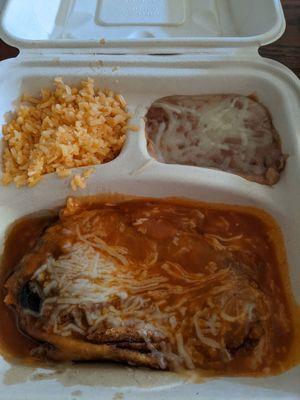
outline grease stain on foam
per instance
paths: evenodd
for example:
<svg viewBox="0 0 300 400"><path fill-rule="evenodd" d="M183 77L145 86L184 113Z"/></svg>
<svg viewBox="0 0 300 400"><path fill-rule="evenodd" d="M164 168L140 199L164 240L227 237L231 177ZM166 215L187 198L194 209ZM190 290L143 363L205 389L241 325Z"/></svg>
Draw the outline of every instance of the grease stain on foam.
<svg viewBox="0 0 300 400"><path fill-rule="evenodd" d="M120 392L115 394L114 395L112 399L113 400L123 400L124 398L124 393Z"/></svg>
<svg viewBox="0 0 300 400"><path fill-rule="evenodd" d="M35 369L35 368L30 367L26 366L16 365L15 366L11 366L5 373L3 381L5 385L11 385L23 383L27 382Z"/></svg>
<svg viewBox="0 0 300 400"><path fill-rule="evenodd" d="M188 381L187 377L182 376L172 372L149 370L145 368L136 369L136 368L103 363L104 364L63 364L42 368L34 366L19 365L10 364L9 369L5 372L4 379L4 384L9 385L13 385L27 382L46 381L50 381L55 380L64 387L83 386L98 387L96 386L113 387L130 387L149 388L167 386L177 386L185 383Z"/></svg>
<svg viewBox="0 0 300 400"><path fill-rule="evenodd" d="M76 390L72 392L71 395L76 397L81 396L82 396L83 392L80 390Z"/></svg>

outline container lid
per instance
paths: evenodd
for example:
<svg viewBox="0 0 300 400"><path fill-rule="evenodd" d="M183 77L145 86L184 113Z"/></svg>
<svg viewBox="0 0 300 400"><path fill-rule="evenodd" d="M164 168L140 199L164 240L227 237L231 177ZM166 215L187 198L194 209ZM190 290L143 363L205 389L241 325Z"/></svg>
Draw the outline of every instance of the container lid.
<svg viewBox="0 0 300 400"><path fill-rule="evenodd" d="M160 54L197 52L206 47L233 47L259 46L276 40L284 31L285 23L280 0L87 0L6 0L0 18L0 36L7 42L22 49L58 49L62 52L86 51L105 53L151 53Z"/></svg>

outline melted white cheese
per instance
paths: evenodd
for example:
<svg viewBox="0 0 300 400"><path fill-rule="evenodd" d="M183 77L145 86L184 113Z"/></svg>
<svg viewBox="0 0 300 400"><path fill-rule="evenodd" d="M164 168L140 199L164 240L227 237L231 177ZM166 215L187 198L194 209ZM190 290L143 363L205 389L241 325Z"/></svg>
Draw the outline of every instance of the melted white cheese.
<svg viewBox="0 0 300 400"><path fill-rule="evenodd" d="M184 367L192 370L195 366L192 355L196 351L193 342L189 340L191 335L203 346L227 354L226 343L217 337L231 330L231 322L243 324L257 316L257 305L265 313L263 300L257 292L249 294L247 286L243 287L229 268L214 271L210 274L192 273L186 271L178 264L166 262L161 265L161 274L151 273L150 264L141 271L141 266L130 266L125 254L125 249L107 245L103 240L91 233L84 236L77 228L78 240L68 248L68 252L56 259L51 257L34 273L33 278L41 287L43 302L39 317L44 321L44 328L62 336L69 336L75 334L86 336L96 331L110 328L131 327L143 337L151 354L157 358L161 368L165 368L168 361L174 368ZM245 298L253 298L253 302L242 301L240 305L235 307L237 315L232 315L227 311L228 303L235 295L243 297L243 292ZM161 339L159 352L149 338L150 333ZM205 294L204 299L200 292L203 288ZM167 302L172 295L172 302Z"/></svg>

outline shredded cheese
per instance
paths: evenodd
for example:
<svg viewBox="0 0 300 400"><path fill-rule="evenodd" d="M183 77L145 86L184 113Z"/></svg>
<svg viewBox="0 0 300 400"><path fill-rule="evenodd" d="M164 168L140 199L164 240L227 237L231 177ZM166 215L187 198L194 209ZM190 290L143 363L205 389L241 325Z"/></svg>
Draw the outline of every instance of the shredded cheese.
<svg viewBox="0 0 300 400"><path fill-rule="evenodd" d="M147 131L150 145L157 159L162 162L193 165L203 167L215 168L248 176L263 177L268 181L268 173L274 174L280 163L284 164L284 157L281 151L279 139L273 125L269 114L265 107L256 101L245 96L237 95L201 95L197 96L173 96L160 99L153 103L147 115ZM271 172L267 170L271 167Z"/></svg>
<svg viewBox="0 0 300 400"><path fill-rule="evenodd" d="M32 280L38 287L41 293L42 303L40 314L29 314L43 322L43 329L65 337L76 335L86 338L112 328L124 329L131 328L140 336L152 356L156 358L161 368L171 365L175 369L184 368L193 369L199 366L199 359L203 360L205 351L214 351L223 359L230 361L231 356L224 338L232 336L237 327L242 327L259 317L262 324L270 317L263 293L248 285L247 280L243 279L229 266L218 267L216 263L211 261L207 264L206 273L189 271L176 262L158 260L158 243L148 243L148 255L140 263L132 261L129 249L123 246L108 244L105 239L107 234L96 211L89 211L80 215L80 224L74 216L74 222L63 226L60 235L73 239L64 241L64 252L58 257L51 256L33 273ZM206 239L224 243L224 246L230 246L243 238L239 235L228 238L224 238L209 234ZM134 218L130 229L136 229L151 217ZM109 213L113 213L115 208L108 204ZM71 210L76 209L76 203L70 202ZM122 221L123 231L129 228Z"/></svg>

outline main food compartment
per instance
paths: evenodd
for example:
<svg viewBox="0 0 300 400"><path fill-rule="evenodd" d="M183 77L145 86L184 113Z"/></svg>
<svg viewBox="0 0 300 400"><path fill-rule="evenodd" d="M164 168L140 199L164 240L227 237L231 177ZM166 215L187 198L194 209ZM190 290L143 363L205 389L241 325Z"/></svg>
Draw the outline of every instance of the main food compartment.
<svg viewBox="0 0 300 400"><path fill-rule="evenodd" d="M129 361L139 366L179 371L183 369L207 371L217 375L269 375L290 367L291 344L296 342L298 335L291 320L297 318L297 310L292 310L293 299L290 292L284 244L278 226L265 212L255 209L175 199L150 199L140 198L120 200L120 195L105 196L109 201L96 196L92 198L69 198L59 213L59 218L26 217L14 225L6 241L2 276L12 272L5 284L7 292L4 302L15 310L19 329L33 338L54 344L52 349L37 343L33 354L28 351L27 357L60 360L90 360L106 358L118 361ZM17 347L10 343L14 336L12 331L8 340L3 334L1 341L13 355L21 345L19 334ZM12 242L20 242L19 254L10 254ZM107 355L105 346L114 343ZM11 319L7 319L5 325L11 325ZM21 351L20 357L24 357L22 346ZM37 268L32 276L32 268Z"/></svg>

